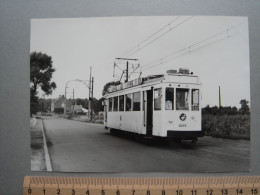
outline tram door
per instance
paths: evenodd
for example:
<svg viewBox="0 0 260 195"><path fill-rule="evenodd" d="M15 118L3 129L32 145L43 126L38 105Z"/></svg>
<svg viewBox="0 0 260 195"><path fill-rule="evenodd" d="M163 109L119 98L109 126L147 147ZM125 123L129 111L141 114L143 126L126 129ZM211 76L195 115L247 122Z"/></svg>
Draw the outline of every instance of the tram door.
<svg viewBox="0 0 260 195"><path fill-rule="evenodd" d="M147 104L146 108L147 112L146 123L147 124L146 127L146 132L147 136L152 136L153 128L153 88L150 90L145 91L147 92Z"/></svg>

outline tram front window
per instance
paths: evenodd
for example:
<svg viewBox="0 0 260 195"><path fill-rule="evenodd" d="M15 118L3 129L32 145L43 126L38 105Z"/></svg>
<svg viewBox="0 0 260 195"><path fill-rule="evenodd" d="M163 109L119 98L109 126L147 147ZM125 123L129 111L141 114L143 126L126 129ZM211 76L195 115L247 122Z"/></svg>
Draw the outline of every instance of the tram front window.
<svg viewBox="0 0 260 195"><path fill-rule="evenodd" d="M159 89L155 89L154 92L154 110L161 110L161 104L162 90L161 88L157 88Z"/></svg>
<svg viewBox="0 0 260 195"><path fill-rule="evenodd" d="M177 88L176 91L176 110L189 110L189 89L179 88Z"/></svg>
<svg viewBox="0 0 260 195"><path fill-rule="evenodd" d="M166 88L165 93L166 93L165 98L165 110L173 110L174 108L173 109L174 95L174 88Z"/></svg>
<svg viewBox="0 0 260 195"><path fill-rule="evenodd" d="M195 111L199 111L199 89L192 89L192 110Z"/></svg>

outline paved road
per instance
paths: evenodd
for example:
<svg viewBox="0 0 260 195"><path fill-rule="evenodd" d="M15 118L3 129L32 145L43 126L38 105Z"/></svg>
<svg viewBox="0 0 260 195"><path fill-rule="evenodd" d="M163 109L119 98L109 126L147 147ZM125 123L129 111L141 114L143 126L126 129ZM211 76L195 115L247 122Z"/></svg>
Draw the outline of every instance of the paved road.
<svg viewBox="0 0 260 195"><path fill-rule="evenodd" d="M159 142L153 144L149 144L130 138L112 135L108 131L104 129L103 125L80 122L58 118L51 118L49 119L44 119L44 126L47 139L47 143L53 170L53 171L72 172L219 172L242 171L248 171L250 168L249 145L249 141L243 140L232 140L208 137L200 138L198 142L194 144L189 141L185 141L180 144L172 142L165 143Z"/></svg>

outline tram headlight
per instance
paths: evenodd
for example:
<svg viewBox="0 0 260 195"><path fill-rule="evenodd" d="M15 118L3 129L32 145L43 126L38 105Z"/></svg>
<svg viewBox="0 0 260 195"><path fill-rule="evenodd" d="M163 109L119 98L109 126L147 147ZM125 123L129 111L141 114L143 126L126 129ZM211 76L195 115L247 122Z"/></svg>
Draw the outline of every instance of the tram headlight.
<svg viewBox="0 0 260 195"><path fill-rule="evenodd" d="M185 121L187 116L185 115L187 114L182 113L179 117L181 121Z"/></svg>

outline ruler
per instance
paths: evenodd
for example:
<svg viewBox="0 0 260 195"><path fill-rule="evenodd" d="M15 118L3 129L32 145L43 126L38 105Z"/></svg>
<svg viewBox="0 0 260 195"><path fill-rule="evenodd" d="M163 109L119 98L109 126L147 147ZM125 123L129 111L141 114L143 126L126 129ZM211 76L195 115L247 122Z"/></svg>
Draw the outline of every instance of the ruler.
<svg viewBox="0 0 260 195"><path fill-rule="evenodd" d="M223 177L198 177L176 178L94 178L72 177L53 177L31 176L27 176L24 178L23 191L23 195L101 195L255 195L260 194L260 176L245 176Z"/></svg>

